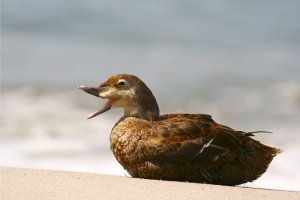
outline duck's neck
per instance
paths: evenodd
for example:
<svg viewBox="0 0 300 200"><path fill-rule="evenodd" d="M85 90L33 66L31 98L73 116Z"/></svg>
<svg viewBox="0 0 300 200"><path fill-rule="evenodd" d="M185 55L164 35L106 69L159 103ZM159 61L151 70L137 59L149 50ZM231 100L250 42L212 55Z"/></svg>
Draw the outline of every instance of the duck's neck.
<svg viewBox="0 0 300 200"><path fill-rule="evenodd" d="M127 109L124 109L124 116L125 118L129 117L133 117L150 121L155 121L159 120L159 111L157 106L157 109L149 108L145 108L145 106L134 106Z"/></svg>
<svg viewBox="0 0 300 200"><path fill-rule="evenodd" d="M134 117L150 121L155 121L159 120L159 118L160 114L158 105L156 100L154 96L150 90L147 86L143 84L141 88L137 89L136 93L136 97L131 105L126 108L124 108L124 117Z"/></svg>

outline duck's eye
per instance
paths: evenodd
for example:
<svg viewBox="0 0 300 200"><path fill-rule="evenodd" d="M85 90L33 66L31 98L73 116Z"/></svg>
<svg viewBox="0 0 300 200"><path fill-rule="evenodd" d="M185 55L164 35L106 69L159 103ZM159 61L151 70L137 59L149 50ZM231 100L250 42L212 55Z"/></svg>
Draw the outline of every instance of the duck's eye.
<svg viewBox="0 0 300 200"><path fill-rule="evenodd" d="M120 81L119 83L118 81L118 86L122 86L126 84L125 83L124 81Z"/></svg>

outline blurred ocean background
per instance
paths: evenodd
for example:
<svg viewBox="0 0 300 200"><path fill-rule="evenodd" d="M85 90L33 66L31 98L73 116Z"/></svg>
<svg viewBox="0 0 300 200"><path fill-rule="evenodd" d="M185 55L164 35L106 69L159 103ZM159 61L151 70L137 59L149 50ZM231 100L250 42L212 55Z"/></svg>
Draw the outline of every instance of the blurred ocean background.
<svg viewBox="0 0 300 200"><path fill-rule="evenodd" d="M113 110L87 121L86 116L101 107L105 102L79 91L76 86L81 84L95 86L111 75L117 73L128 73L137 75L150 87L157 98L162 113L202 113L211 114L217 122L230 126L235 129L247 131L266 130L275 134L258 134L255 138L268 145L280 148L285 151L276 157L265 174L257 180L243 186L279 189L300 190L300 22L300 1L295 0L283 1L230 1L213 0L197 1L185 0L147 1L61 0L42 1L34 0L1 0L1 127L0 166L9 166L81 171L120 175L127 174L113 157L109 145L109 135L114 124L122 115L122 110Z"/></svg>

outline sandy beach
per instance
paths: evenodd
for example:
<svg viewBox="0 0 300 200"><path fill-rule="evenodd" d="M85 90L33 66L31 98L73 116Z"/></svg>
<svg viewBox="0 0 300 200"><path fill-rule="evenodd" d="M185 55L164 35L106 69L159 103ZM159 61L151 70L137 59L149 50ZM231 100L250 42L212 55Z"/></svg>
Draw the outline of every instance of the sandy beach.
<svg viewBox="0 0 300 200"><path fill-rule="evenodd" d="M95 174L87 173L29 169L12 168L2 167L0 171L1 179L0 191L2 200L12 199L57 199L55 200L64 199L141 199L159 199L157 200L166 199L207 199L211 200L218 199L229 200L240 199L268 199L273 200L286 199L293 200L300 199L300 192L258 189L238 187L233 187L213 185L165 181L138 179L126 177Z"/></svg>

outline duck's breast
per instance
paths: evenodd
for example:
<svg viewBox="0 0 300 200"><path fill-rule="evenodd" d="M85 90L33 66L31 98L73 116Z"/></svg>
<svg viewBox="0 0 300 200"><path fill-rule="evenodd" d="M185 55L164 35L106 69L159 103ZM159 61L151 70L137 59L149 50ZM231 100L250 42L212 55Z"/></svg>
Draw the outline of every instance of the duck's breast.
<svg viewBox="0 0 300 200"><path fill-rule="evenodd" d="M130 117L118 123L113 129L111 133L110 139L111 149L114 155L120 164L127 170L128 166L134 165L142 161L144 157L143 154L145 147L143 140L150 135L152 128L151 124L147 121Z"/></svg>

